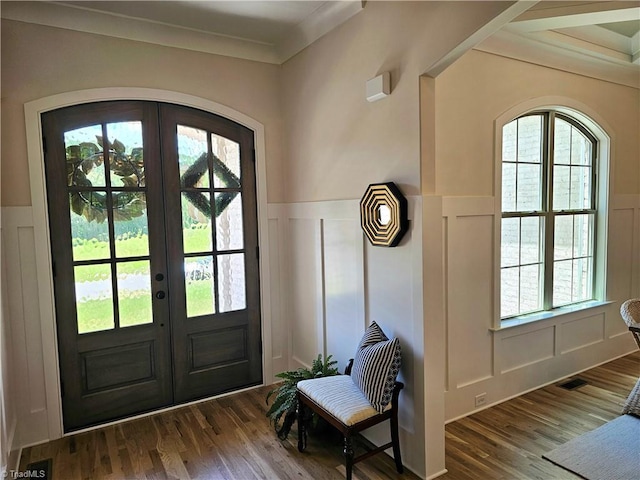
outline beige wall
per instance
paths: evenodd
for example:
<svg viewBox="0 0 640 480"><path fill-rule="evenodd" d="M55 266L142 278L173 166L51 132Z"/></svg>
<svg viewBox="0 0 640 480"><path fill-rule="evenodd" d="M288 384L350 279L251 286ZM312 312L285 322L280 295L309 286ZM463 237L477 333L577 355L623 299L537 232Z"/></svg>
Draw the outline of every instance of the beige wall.
<svg viewBox="0 0 640 480"><path fill-rule="evenodd" d="M420 91L419 76L485 23L509 6L512 2L368 2L363 11L286 62L283 67L10 21L2 21L2 206L30 206L23 104L42 97L82 89L117 86L144 87L183 92L224 104L265 124L269 204L279 215L269 219L279 259L271 261L282 285L282 294L273 300L284 335L273 340L284 344L281 364L293 364L292 351L312 358L322 347L297 342L288 352L291 332L305 331L314 307L331 350L335 339L343 340L334 324L353 332L363 329L365 321L378 320L407 346L403 376L410 381L401 398L404 455L408 465L420 474L433 475L444 467L443 413L432 407L444 398L441 379L447 371L448 386L464 385L446 417L467 409L468 401L483 388L490 403L506 396L507 376L486 381L501 364L493 364L491 289L483 290L492 274L492 209L486 215L473 196L493 196L493 119L516 104L538 95L574 96L601 114L616 132L615 193L639 194L637 90L472 51L431 83L437 87L435 97ZM397 249L384 249L363 245L358 224L357 201L369 183L394 180L410 198L412 229ZM421 225L442 227L441 205L427 204L423 218L421 193L426 193L421 171L435 171L435 193L447 196L469 196L468 208L458 217L448 212L456 229L445 232L457 241L446 244L447 263L436 257L432 265L452 267L442 277L423 267L422 257L434 258ZM470 324L448 323L449 332L461 333L448 351L457 363L447 365L424 346L437 319L423 295L424 277L448 282L444 287L448 300L466 296L479 302L448 303L446 310ZM353 288L353 276L357 276L358 289L349 310L323 290L325 276L343 272ZM430 136L421 130L420 113L435 108L435 119L433 169L422 163L420 145ZM391 71L392 94L379 102L367 103L364 82L384 71ZM544 383L535 366L527 372L534 383ZM309 295L295 316L299 290ZM470 269L479 273L477 283L468 283ZM434 98L435 105L419 104L422 99ZM435 235L445 243L447 235Z"/></svg>
<svg viewBox="0 0 640 480"><path fill-rule="evenodd" d="M478 51L471 50L435 79L422 78L423 138L431 138L436 145L423 156L423 171L435 172L435 192L442 197L442 209L429 220L443 229L443 246L439 263L445 266L439 280L444 288L446 332L445 419L452 420L476 411L474 398L483 394L490 405L569 376L632 351L635 347L619 314L620 302L640 294L640 90ZM495 198L500 192L495 190L495 121L511 112L523 113L523 105L544 106L555 101L576 109L598 121L610 137L611 173L608 207L608 241L597 244L605 250L599 258L606 283L606 303L572 312L560 312L536 322L495 330L499 309L499 251L497 245L501 213ZM433 315L433 307L425 303L425 319ZM431 255L432 251L425 248L425 255Z"/></svg>
<svg viewBox="0 0 640 480"><path fill-rule="evenodd" d="M286 173L286 200L291 201L305 201L359 198L369 183L393 180L410 196L421 192L420 177L419 76L438 60L492 18L509 6L511 2L368 2L363 11L303 51L283 65L283 97L288 167ZM391 96L374 103L365 100L365 82L385 71L391 71Z"/></svg>
<svg viewBox="0 0 640 480"><path fill-rule="evenodd" d="M2 191L1 202L2 206L26 206L31 204L24 123L24 103L55 94L85 89L120 86L153 88L190 94L228 106L262 123L265 127L267 167L268 201L273 202L282 201L283 187L281 180L282 134L279 89L280 67L273 65L113 38L6 20L2 20L1 42L2 126Z"/></svg>
<svg viewBox="0 0 640 480"><path fill-rule="evenodd" d="M600 116L612 129L614 145L612 194L635 194L640 192L640 90L486 53L472 50L437 78L436 129L437 158L436 163L436 189L439 194L456 196L479 195L494 195L494 120L507 110L529 99L548 96L567 97L583 104Z"/></svg>
<svg viewBox="0 0 640 480"><path fill-rule="evenodd" d="M327 310L326 335L330 338L341 332L363 331L363 322L377 320L389 334L399 337L404 351L401 377L407 384L400 401L401 438L404 464L420 475L432 477L444 469L444 451L443 412L431 406L442 403L444 393L438 380L445 364L426 350L424 341L434 319L423 314L423 253L420 108L419 76L500 12L510 6L511 2L367 2L364 10L283 64L282 88L285 140L285 200L295 207L282 222L295 232L305 220L304 232L317 232L305 240L299 235L289 235L287 250L295 268L290 268L287 289L293 299L309 298L308 303L298 311L310 311L314 304L325 305L322 288L314 288L309 276L314 278L314 265L336 253L326 237L331 235L335 224L330 216L320 218L314 213L329 210L354 207L370 182L395 181L409 198L411 230L398 247L391 249L373 247L365 241L363 259L344 245L340 245L342 267L325 270L332 275L362 261L363 289L356 297L364 297L364 319L345 308ZM385 71L391 72L391 95L377 102L369 103L365 97L365 82ZM341 231L359 231L358 213L351 209L342 213ZM292 314L289 319L290 328L303 330L309 316ZM307 361L314 354L312 345L305 354ZM351 335L350 344L357 344L357 335ZM358 288L358 283L350 280L349 288Z"/></svg>

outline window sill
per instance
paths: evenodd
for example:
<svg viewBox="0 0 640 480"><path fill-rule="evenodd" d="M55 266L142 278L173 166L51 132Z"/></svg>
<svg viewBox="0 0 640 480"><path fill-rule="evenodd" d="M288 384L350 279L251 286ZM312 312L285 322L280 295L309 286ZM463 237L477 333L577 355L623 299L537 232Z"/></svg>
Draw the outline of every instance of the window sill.
<svg viewBox="0 0 640 480"><path fill-rule="evenodd" d="M615 302L609 301L592 300L590 301L584 302L554 309L554 310L533 313L516 317L501 321L499 327L490 328L490 331L500 331L544 320L553 319L557 319L572 313L592 310Z"/></svg>

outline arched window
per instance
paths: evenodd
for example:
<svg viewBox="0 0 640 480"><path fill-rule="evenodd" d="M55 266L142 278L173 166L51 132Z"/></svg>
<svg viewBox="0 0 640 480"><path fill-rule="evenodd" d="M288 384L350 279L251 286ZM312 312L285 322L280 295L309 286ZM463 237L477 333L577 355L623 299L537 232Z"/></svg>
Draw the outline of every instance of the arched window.
<svg viewBox="0 0 640 480"><path fill-rule="evenodd" d="M517 118L502 127L502 207L500 256L501 292L501 319L509 318L595 299L597 203L597 161L598 143L596 137L576 119L557 111L537 111Z"/></svg>

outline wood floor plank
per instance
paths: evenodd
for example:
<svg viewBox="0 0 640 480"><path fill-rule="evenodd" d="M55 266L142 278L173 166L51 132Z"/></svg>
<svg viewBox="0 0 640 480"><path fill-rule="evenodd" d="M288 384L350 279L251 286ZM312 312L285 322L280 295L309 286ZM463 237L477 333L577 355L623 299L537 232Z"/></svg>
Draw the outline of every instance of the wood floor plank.
<svg viewBox="0 0 640 480"><path fill-rule="evenodd" d="M261 387L240 393L109 426L24 449L20 467L23 471L29 463L53 458L52 480L127 480L131 479L168 480L174 479L233 480L340 480L344 478L344 470L341 438L329 432L310 437L306 452L297 452L297 430L295 425L287 441L280 441L265 415L268 408L264 398L271 387ZM446 462L448 473L439 478L446 480L574 480L578 477L543 459L542 454L619 416L624 402L640 374L640 351L579 374L588 384L574 390L566 390L555 384L537 390L451 423L445 428ZM413 473L398 474L392 459L385 455L377 455L354 466L354 480L418 479Z"/></svg>
<svg viewBox="0 0 640 480"><path fill-rule="evenodd" d="M621 413L623 403L640 375L640 351L582 373L578 377L586 380L588 384L573 390L567 390L558 386L562 381L537 390L446 425L446 465L448 473L439 478L445 480L463 480L483 478L558 480L573 480L579 477L543 459L543 454L618 417Z"/></svg>

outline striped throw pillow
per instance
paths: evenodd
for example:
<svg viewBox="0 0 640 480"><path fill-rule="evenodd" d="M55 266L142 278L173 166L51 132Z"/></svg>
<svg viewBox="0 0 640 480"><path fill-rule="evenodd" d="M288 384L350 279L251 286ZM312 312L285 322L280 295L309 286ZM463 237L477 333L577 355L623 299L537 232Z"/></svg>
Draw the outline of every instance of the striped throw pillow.
<svg viewBox="0 0 640 480"><path fill-rule="evenodd" d="M356 351L358 351L362 348L366 346L374 344L379 342L388 340L387 336L384 333L377 323L374 320L366 330L364 334L357 347Z"/></svg>
<svg viewBox="0 0 640 480"><path fill-rule="evenodd" d="M398 338L388 339L377 324L373 322L368 328L358 346L351 373L352 379L372 405L378 412L382 413L390 402L394 386L401 364L401 350Z"/></svg>

